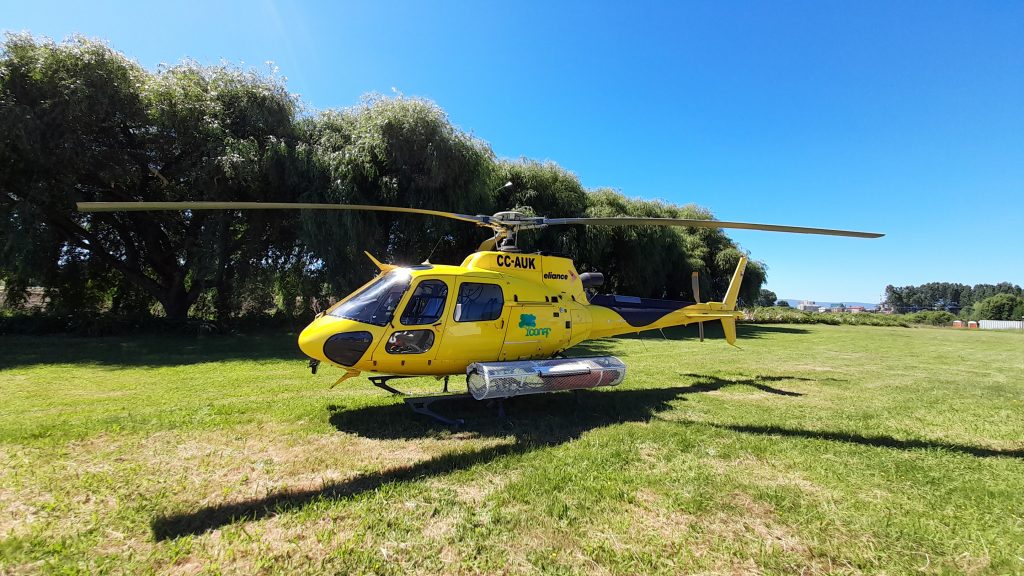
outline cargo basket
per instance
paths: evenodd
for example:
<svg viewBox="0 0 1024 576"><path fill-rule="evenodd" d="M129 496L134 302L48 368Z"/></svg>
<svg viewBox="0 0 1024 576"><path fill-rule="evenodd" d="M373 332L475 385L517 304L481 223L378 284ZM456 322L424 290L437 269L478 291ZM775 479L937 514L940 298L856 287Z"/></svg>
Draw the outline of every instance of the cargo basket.
<svg viewBox="0 0 1024 576"><path fill-rule="evenodd" d="M626 365L615 356L582 358L473 363L467 369L467 380L468 388L473 397L478 400L509 397L530 394L617 385L625 378Z"/></svg>

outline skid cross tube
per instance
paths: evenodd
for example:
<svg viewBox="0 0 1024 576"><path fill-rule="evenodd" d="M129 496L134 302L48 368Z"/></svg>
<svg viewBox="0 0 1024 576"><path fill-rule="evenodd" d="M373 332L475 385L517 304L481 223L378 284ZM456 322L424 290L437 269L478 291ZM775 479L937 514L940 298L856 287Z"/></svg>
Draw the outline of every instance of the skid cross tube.
<svg viewBox="0 0 1024 576"><path fill-rule="evenodd" d="M407 394L387 384L387 382L393 379L406 378L412 378L417 376L391 375L385 375L381 376L370 376L368 378L373 385L396 395L405 395ZM443 392L448 393L449 380L450 376L444 376ZM316 369L311 360L311 366L315 375Z"/></svg>
<svg viewBox="0 0 1024 576"><path fill-rule="evenodd" d="M394 379L409 378L413 376L391 375L386 375L382 376L372 376L368 378L374 386L375 386L396 395L405 395L407 394L387 384L387 382Z"/></svg>

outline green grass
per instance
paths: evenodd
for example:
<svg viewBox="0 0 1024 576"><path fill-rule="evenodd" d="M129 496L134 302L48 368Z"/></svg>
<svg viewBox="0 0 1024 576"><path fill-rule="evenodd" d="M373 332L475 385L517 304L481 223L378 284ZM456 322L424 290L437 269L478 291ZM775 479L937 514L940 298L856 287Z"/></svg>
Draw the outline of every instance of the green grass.
<svg viewBox="0 0 1024 576"><path fill-rule="evenodd" d="M1024 573L1024 336L1014 333L824 325L792 326L745 325L738 350L717 339L699 344L688 330L670 333L675 340L608 340L574 352L620 355L631 368L625 383L615 389L510 400L505 420L487 406L466 401L438 408L468 419L462 430L451 430L409 413L401 402L360 380L328 389L341 371L326 369L311 377L290 335L199 338L0 337L0 573L556 573L560 574L715 573ZM437 381L398 381L398 386L423 392L439 390Z"/></svg>

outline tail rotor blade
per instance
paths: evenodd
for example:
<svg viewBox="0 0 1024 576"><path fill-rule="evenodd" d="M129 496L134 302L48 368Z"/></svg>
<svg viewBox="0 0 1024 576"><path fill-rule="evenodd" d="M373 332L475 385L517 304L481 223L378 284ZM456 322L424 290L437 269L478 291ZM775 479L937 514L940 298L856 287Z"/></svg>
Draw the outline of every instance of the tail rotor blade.
<svg viewBox="0 0 1024 576"><path fill-rule="evenodd" d="M700 304L699 277L698 271L693 271L691 277L691 282L693 294L696 303ZM698 325L700 342L704 342L704 335L703 322L698 322Z"/></svg>

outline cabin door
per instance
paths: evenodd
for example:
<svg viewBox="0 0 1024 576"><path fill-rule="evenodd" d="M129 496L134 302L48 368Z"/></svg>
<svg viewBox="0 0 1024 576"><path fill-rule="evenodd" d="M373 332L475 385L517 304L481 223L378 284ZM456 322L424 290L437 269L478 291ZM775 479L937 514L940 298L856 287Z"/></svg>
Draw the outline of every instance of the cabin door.
<svg viewBox="0 0 1024 576"><path fill-rule="evenodd" d="M412 374L426 374L437 373L435 363L443 339L452 297L452 277L421 278L411 287L408 299L400 305L386 331L383 339L376 347L373 354L374 369L383 373Z"/></svg>
<svg viewBox="0 0 1024 576"><path fill-rule="evenodd" d="M463 373L468 365L473 362L498 361L504 338L508 314L502 285L480 279L471 278L457 281L453 309L446 323L444 336L437 354L436 363L447 374Z"/></svg>

